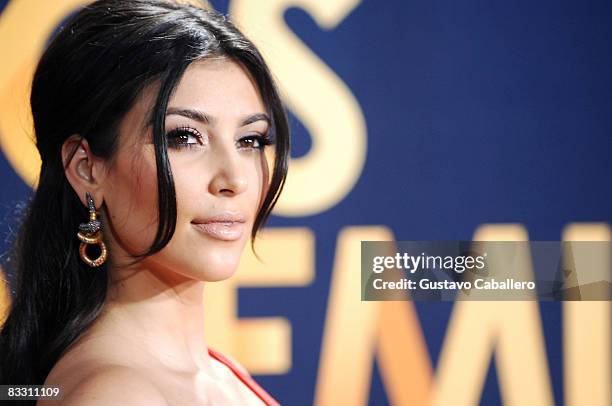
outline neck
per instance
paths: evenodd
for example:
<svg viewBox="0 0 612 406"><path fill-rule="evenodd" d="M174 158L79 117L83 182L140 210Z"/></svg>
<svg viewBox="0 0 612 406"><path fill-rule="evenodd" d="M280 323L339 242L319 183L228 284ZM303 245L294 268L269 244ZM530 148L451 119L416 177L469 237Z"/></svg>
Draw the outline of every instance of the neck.
<svg viewBox="0 0 612 406"><path fill-rule="evenodd" d="M168 271L164 275L178 275L173 279L166 279L145 266L113 272L113 279L110 283L104 313L115 331L120 331L137 342L139 346L170 369L184 371L212 371L211 361L205 339L203 299L204 282L180 277L176 272Z"/></svg>

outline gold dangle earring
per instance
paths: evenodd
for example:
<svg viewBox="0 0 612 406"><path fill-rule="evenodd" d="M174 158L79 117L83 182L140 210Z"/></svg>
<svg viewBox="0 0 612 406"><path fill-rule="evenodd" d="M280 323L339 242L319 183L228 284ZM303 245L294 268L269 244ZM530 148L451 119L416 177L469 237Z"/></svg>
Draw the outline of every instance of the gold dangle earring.
<svg viewBox="0 0 612 406"><path fill-rule="evenodd" d="M89 222L80 224L79 227L78 237L81 241L79 252L82 260L91 267L97 267L103 264L107 258L107 248L102 240L101 227L101 222L97 218L97 214L92 196L89 192L86 192L86 196L89 212ZM101 253L95 260L89 258L86 252L87 246L90 244L99 244Z"/></svg>

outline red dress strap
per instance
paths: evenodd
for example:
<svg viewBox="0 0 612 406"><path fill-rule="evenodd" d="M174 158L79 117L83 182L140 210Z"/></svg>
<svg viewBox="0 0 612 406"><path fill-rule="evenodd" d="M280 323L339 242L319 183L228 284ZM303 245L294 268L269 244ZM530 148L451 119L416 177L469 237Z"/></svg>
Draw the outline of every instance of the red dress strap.
<svg viewBox="0 0 612 406"><path fill-rule="evenodd" d="M208 354L225 365L257 396L268 406L280 406L280 404L273 398L260 386L256 382L249 374L245 374L242 370L235 366L234 363L222 354L208 347Z"/></svg>

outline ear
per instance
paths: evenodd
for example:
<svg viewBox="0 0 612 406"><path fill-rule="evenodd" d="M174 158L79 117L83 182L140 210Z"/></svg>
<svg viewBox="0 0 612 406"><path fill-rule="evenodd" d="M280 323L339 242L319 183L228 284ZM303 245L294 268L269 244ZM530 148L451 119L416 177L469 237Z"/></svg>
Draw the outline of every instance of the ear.
<svg viewBox="0 0 612 406"><path fill-rule="evenodd" d="M104 197L103 185L106 172L105 160L97 157L92 153L87 140L77 134L73 134L62 144L61 154L65 175L72 187L83 204L87 208L86 192L90 193L98 210L102 204Z"/></svg>

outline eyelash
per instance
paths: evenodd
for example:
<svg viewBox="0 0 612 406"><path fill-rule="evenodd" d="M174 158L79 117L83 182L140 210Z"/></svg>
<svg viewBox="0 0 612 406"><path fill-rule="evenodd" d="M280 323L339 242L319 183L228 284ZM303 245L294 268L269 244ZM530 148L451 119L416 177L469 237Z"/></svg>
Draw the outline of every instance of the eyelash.
<svg viewBox="0 0 612 406"><path fill-rule="evenodd" d="M182 126L165 133L168 141L168 146L175 149L192 148L197 148L201 146L202 134L197 130L191 127L186 126ZM251 147L247 146L242 148L261 150L265 149L265 146L274 144L268 133L262 134L258 133L245 136L238 140L239 143L247 140L252 141L257 141L259 145L255 147ZM191 136L197 139L198 143L180 143L175 141L176 138L181 137L186 135L187 137Z"/></svg>
<svg viewBox="0 0 612 406"><path fill-rule="evenodd" d="M166 137L168 142L168 146L171 148L179 149L187 147L188 148L198 147L202 139L202 136L200 132L190 127L183 126L173 129L166 133ZM185 136L186 135L187 137L191 136L197 139L199 141L196 143L180 143L175 141L180 137L178 136Z"/></svg>

